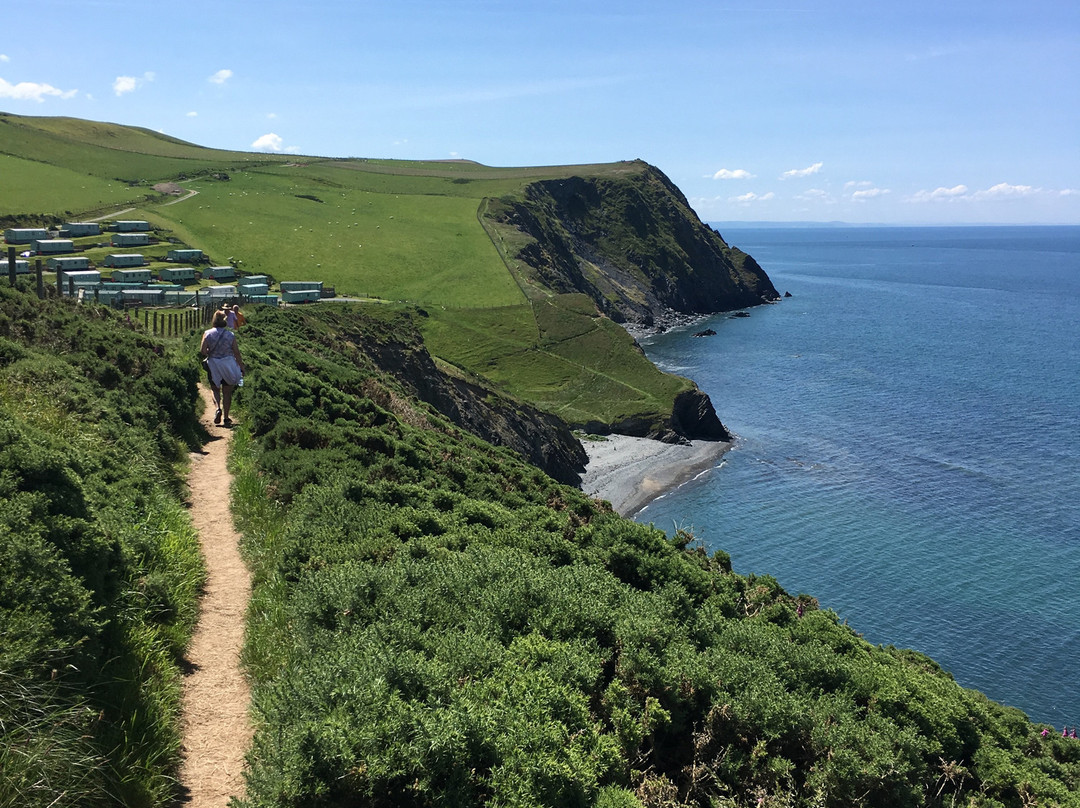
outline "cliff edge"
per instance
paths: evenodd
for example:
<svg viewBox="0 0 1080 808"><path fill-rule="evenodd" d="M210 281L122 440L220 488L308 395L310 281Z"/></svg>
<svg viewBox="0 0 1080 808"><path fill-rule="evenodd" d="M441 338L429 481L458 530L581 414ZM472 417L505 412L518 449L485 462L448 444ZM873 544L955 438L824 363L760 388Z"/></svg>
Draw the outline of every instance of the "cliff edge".
<svg viewBox="0 0 1080 808"><path fill-rule="evenodd" d="M765 272L751 256L727 244L718 232L701 222L680 190L657 168L636 160L623 175L576 176L538 181L527 186L523 197L504 197L490 204L487 215L495 224L512 228L521 234L520 245L508 258L518 262L525 286L537 284L556 293L583 292L612 320L628 325L660 330L686 316L704 315L776 301L779 295Z"/></svg>

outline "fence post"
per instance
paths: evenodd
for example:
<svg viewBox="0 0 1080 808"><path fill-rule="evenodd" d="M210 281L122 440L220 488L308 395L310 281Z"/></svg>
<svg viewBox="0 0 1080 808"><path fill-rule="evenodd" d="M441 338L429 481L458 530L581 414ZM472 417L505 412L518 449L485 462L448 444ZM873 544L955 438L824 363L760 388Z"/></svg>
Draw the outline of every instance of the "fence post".
<svg viewBox="0 0 1080 808"><path fill-rule="evenodd" d="M41 259L37 258L35 264L37 291L38 297L44 300L45 292L44 294L43 277Z"/></svg>
<svg viewBox="0 0 1080 808"><path fill-rule="evenodd" d="M153 313L153 328L152 333L157 336L158 320L158 312L155 310Z"/></svg>
<svg viewBox="0 0 1080 808"><path fill-rule="evenodd" d="M14 287L16 283L17 267L16 248L9 245L7 254L8 258L9 282Z"/></svg>

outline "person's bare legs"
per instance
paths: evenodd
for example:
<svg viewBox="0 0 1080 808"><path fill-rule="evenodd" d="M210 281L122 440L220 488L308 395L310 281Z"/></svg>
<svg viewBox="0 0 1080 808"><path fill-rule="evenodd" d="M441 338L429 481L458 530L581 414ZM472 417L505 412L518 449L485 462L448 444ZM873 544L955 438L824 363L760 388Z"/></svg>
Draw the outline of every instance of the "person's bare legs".
<svg viewBox="0 0 1080 808"><path fill-rule="evenodd" d="M231 406L232 397L235 386L222 381L221 388L221 396L223 416L226 423L230 421L229 415Z"/></svg>

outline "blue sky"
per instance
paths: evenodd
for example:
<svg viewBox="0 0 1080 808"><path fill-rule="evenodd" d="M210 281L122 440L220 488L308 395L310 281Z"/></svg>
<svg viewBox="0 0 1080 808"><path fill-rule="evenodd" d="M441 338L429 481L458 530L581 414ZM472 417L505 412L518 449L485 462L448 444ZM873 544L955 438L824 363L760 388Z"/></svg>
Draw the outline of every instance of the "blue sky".
<svg viewBox="0 0 1080 808"><path fill-rule="evenodd" d="M706 221L828 221L906 223L1080 223L1080 4L1074 0L745 1L429 0L291 2L232 0L40 0L0 47L0 110L25 115L64 115L142 126L210 147L330 156L423 159L465 158L491 165L546 165L642 158L667 172Z"/></svg>

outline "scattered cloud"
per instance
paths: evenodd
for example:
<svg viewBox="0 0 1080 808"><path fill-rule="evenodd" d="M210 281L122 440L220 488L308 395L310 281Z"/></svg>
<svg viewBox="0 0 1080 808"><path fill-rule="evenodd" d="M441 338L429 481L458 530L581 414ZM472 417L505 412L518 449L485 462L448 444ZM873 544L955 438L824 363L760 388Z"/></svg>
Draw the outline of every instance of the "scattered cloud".
<svg viewBox="0 0 1080 808"><path fill-rule="evenodd" d="M1029 196L1040 193L1041 189L1038 189L1031 186L1021 185L1012 185L1005 183L1000 183L988 189L977 191L972 195L974 199L980 200L1008 198Z"/></svg>
<svg viewBox="0 0 1080 808"><path fill-rule="evenodd" d="M1059 195L1063 197L1071 196L1075 195L1080 194L1080 190L1074 189L1064 189L1059 191Z"/></svg>
<svg viewBox="0 0 1080 808"><path fill-rule="evenodd" d="M191 118L198 117L198 112L196 111L189 111L185 116Z"/></svg>
<svg viewBox="0 0 1080 808"><path fill-rule="evenodd" d="M155 73L147 71L142 77L124 76L118 76L113 83L112 88L116 96L120 96L132 92L147 83L154 81L155 77Z"/></svg>
<svg viewBox="0 0 1080 808"><path fill-rule="evenodd" d="M743 179L749 179L756 176L744 169L730 169L722 168L715 173L712 178L716 180Z"/></svg>
<svg viewBox="0 0 1080 808"><path fill-rule="evenodd" d="M46 96L67 99L74 97L78 91L74 90L63 91L48 84L31 82L22 82L13 85L0 77L0 98L19 100L31 100L39 103L43 102Z"/></svg>
<svg viewBox="0 0 1080 808"><path fill-rule="evenodd" d="M865 188L852 192L852 201L863 201L891 193L889 189L883 189L875 187L871 187L869 188Z"/></svg>
<svg viewBox="0 0 1080 808"><path fill-rule="evenodd" d="M4 54L0 54L0 63L5 63L10 62L10 58L8 55Z"/></svg>
<svg viewBox="0 0 1080 808"><path fill-rule="evenodd" d="M966 185L960 184L951 188L939 187L932 191L921 190L910 197L910 200L914 202L932 202L936 201L957 199L965 196L969 190Z"/></svg>
<svg viewBox="0 0 1080 808"><path fill-rule="evenodd" d="M773 200L776 195L772 192L768 192L760 195L753 192L748 193L735 197L730 200L741 204L746 205L759 202L765 202Z"/></svg>
<svg viewBox="0 0 1080 808"><path fill-rule="evenodd" d="M224 84L234 75L232 70L228 69L221 69L208 78L208 82L220 85Z"/></svg>
<svg viewBox="0 0 1080 808"><path fill-rule="evenodd" d="M267 114L267 119L272 120L276 119L278 116L276 112L272 112Z"/></svg>
<svg viewBox="0 0 1080 808"><path fill-rule="evenodd" d="M785 179L800 178L810 176L819 173L823 167L823 162L818 162L802 169L794 169L786 171L781 175L780 179Z"/></svg>
<svg viewBox="0 0 1080 808"><path fill-rule="evenodd" d="M964 201L965 202L990 201L1021 198L1056 193L1028 185L1015 185L1007 183L999 183L986 189L971 191L968 186L961 184L950 188L940 187L932 191L922 190L909 197L908 201L919 203ZM1070 195L1071 191L1058 191L1058 195Z"/></svg>
<svg viewBox="0 0 1080 808"><path fill-rule="evenodd" d="M251 148L261 151L279 152L283 150L283 139L275 133L269 133L261 136L252 143Z"/></svg>

